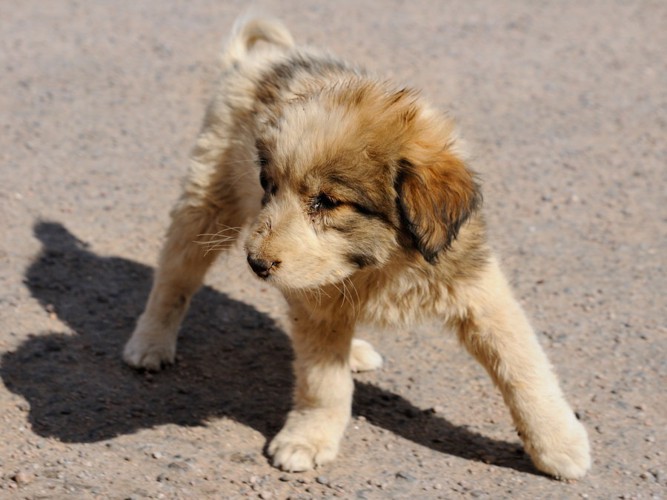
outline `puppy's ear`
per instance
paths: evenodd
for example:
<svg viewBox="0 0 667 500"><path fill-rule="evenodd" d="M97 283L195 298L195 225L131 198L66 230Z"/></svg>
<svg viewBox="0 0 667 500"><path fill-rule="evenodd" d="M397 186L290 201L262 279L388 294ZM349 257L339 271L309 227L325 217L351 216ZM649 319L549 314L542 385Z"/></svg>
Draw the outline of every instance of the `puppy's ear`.
<svg viewBox="0 0 667 500"><path fill-rule="evenodd" d="M419 154L413 155L412 159L407 157L400 160L396 186L399 208L403 222L416 247L428 262L434 264L437 260L438 253L448 248L456 237L461 226L481 204L481 194L473 174L457 156L444 147L440 151L428 153L425 149L420 148Z"/></svg>

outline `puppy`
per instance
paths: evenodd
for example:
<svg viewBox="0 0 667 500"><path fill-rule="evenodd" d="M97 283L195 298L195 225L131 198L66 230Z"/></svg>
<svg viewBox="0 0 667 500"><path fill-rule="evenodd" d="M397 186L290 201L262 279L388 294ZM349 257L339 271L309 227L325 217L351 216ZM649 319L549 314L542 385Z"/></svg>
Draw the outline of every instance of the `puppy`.
<svg viewBox="0 0 667 500"><path fill-rule="evenodd" d="M581 478L590 467L588 435L563 397L557 378L487 244L479 184L467 165L463 147L451 121L424 102L415 91L390 85L336 59L310 49L296 48L289 32L280 22L257 19L239 23L223 56L220 84L209 106L195 146L181 198L176 204L148 302L124 351L124 360L133 367L154 370L174 361L178 330L192 297L217 255L233 246L241 227L250 226L245 246L248 264L256 276L283 292L293 319L295 389L293 410L268 449L274 465L289 471L306 471L334 459L351 413L353 382L350 371L378 368L382 359L367 342L352 340L357 322L402 325L427 317L436 317L444 329L454 330L467 350L483 365L502 393L526 450L539 470L560 478Z"/></svg>

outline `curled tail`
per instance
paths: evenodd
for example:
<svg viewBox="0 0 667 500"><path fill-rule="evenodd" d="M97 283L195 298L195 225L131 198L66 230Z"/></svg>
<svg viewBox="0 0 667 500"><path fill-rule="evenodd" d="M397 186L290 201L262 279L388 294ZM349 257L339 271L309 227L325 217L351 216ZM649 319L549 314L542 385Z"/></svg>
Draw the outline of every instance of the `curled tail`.
<svg viewBox="0 0 667 500"><path fill-rule="evenodd" d="M282 47L286 49L294 46L294 41L289 31L280 21L273 19L241 17L235 22L230 39L223 55L223 62L227 63L231 63L244 57L253 47L257 42L262 41Z"/></svg>

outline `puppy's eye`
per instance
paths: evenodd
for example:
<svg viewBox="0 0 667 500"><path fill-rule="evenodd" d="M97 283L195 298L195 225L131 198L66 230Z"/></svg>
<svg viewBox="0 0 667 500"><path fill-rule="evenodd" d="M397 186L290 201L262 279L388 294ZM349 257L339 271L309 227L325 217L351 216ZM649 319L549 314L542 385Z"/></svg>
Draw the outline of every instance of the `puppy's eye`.
<svg viewBox="0 0 667 500"><path fill-rule="evenodd" d="M312 199L311 206L311 210L314 211L331 210L339 206L341 202L324 193L321 193Z"/></svg>
<svg viewBox="0 0 667 500"><path fill-rule="evenodd" d="M263 190L266 191L269 187L269 180L266 174L265 170L261 170L259 176L260 184Z"/></svg>
<svg viewBox="0 0 667 500"><path fill-rule="evenodd" d="M258 157L257 161L259 166L263 168L267 166L269 162L269 159L265 152L261 151L258 151Z"/></svg>
<svg viewBox="0 0 667 500"><path fill-rule="evenodd" d="M264 170L261 170L259 178L261 187L264 191L264 195L261 201L263 207L266 205L271 197L276 195L278 188L276 184L269 178Z"/></svg>

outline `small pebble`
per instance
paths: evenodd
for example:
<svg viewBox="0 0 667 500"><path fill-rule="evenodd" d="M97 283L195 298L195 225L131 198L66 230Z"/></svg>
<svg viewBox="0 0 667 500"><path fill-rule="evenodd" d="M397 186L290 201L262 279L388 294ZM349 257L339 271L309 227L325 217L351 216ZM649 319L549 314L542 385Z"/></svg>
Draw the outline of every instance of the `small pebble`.
<svg viewBox="0 0 667 500"><path fill-rule="evenodd" d="M15 474L11 478L17 485L22 486L29 484L31 482L32 478L31 474L28 473L24 471L20 471Z"/></svg>
<svg viewBox="0 0 667 500"><path fill-rule="evenodd" d="M329 485L329 481L327 477L325 476L320 476L316 477L316 482L323 485Z"/></svg>
<svg viewBox="0 0 667 500"><path fill-rule="evenodd" d="M191 470L191 466L186 462L172 462L167 465L169 469L181 471L185 472Z"/></svg>
<svg viewBox="0 0 667 500"><path fill-rule="evenodd" d="M656 469L649 469L648 472L654 477L657 482L661 483L663 478L664 478L664 473L662 470Z"/></svg>
<svg viewBox="0 0 667 500"><path fill-rule="evenodd" d="M408 473L403 471L399 471L394 475L398 478L403 479L409 482L416 482L417 480L415 477Z"/></svg>

